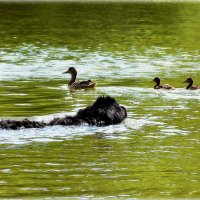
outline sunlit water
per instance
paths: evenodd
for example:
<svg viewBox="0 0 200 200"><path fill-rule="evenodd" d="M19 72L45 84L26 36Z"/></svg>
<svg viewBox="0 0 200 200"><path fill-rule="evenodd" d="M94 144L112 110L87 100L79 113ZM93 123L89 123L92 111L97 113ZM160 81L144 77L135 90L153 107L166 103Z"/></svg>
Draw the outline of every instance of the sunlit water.
<svg viewBox="0 0 200 200"><path fill-rule="evenodd" d="M199 53L200 45L200 3L118 3L0 3L0 116L4 119L11 118L18 119L27 118L46 121L58 116L71 115L90 104L100 95L110 95L127 108L128 117L122 124L103 127L88 126L70 127L57 126L40 129L24 129L16 131L0 130L0 197L66 197L89 198L101 197L114 198L200 198L200 149L199 123L200 109L200 90L192 91L187 91L183 82L187 77L192 76L196 84L200 86L200 57ZM78 79L93 79L97 84L96 90L87 90L69 91L67 87L69 76L61 73L67 70L68 66L75 66L78 71ZM177 89L170 91L154 90L152 80L155 76L159 76L162 82L172 84Z"/></svg>

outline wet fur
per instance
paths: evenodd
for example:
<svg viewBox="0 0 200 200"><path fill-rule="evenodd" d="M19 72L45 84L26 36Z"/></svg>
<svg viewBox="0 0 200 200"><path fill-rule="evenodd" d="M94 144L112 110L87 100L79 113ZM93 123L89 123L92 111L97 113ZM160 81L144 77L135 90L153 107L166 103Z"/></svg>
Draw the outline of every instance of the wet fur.
<svg viewBox="0 0 200 200"><path fill-rule="evenodd" d="M83 124L89 125L104 126L114 124L118 124L122 122L127 116L127 114L126 110L123 106L119 106L119 105L115 100L115 99L108 96L104 97L105 96L101 97L98 97L96 101L91 105L89 106L84 109L79 110L75 116L66 116L62 118L55 118L49 122L45 122L33 121L28 119L20 120L1 120L0 123L0 128L3 129L8 129L17 130L23 128L42 128L46 126L63 125L67 126L74 125L85 125Z"/></svg>

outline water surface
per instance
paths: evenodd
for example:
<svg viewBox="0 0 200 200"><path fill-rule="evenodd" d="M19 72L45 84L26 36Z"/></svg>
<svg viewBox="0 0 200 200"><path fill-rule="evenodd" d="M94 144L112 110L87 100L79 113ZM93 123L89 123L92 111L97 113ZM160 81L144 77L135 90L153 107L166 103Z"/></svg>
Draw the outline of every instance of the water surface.
<svg viewBox="0 0 200 200"><path fill-rule="evenodd" d="M186 91L183 81L188 77L192 76L196 84L200 84L200 58L199 54L200 44L200 3L168 3L97 3L21 3L0 3L0 118L23 118L28 117L39 120L49 120L53 117L76 113L78 109L82 108L90 104L100 95L109 95L115 97L118 102L126 107L128 111L128 117L125 122L119 125L105 127L64 127L60 126L16 131L0 130L0 155L1 159L0 170L0 197L67 197L88 198L101 197L116 198L200 198L200 166L199 162L200 154L199 146L200 142L199 130L200 100L200 91ZM84 79L91 79L98 83L95 90L87 90L69 91L67 87L69 76L62 74L70 66L77 67L79 80ZM155 76L159 76L162 82L172 84L176 89L172 91L162 91L154 90L152 80Z"/></svg>

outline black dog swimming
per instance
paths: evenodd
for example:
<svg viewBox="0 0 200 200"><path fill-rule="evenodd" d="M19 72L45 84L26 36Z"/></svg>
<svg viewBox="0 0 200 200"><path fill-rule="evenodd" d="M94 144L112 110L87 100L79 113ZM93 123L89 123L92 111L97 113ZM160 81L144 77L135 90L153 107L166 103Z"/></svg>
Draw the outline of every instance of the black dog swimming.
<svg viewBox="0 0 200 200"><path fill-rule="evenodd" d="M84 109L79 110L75 116L66 116L62 118L55 118L49 122L46 122L32 121L28 119L20 120L1 120L0 123L0 129L8 129L17 130L23 128L42 128L46 126L63 125L67 126L74 125L90 125L103 126L122 123L121 122L127 117L127 113L125 107L121 106L116 102L114 98L107 96L106 97L102 96L103 97L98 97L94 103Z"/></svg>

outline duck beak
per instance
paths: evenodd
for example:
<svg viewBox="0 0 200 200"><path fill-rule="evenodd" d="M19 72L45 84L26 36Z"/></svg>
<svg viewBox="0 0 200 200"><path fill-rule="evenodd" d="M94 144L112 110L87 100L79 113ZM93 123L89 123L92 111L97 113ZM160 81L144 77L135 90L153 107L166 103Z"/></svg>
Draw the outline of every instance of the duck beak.
<svg viewBox="0 0 200 200"><path fill-rule="evenodd" d="M186 80L182 83L187 83L187 80Z"/></svg>
<svg viewBox="0 0 200 200"><path fill-rule="evenodd" d="M70 72L66 71L61 74L64 74L68 73Z"/></svg>

